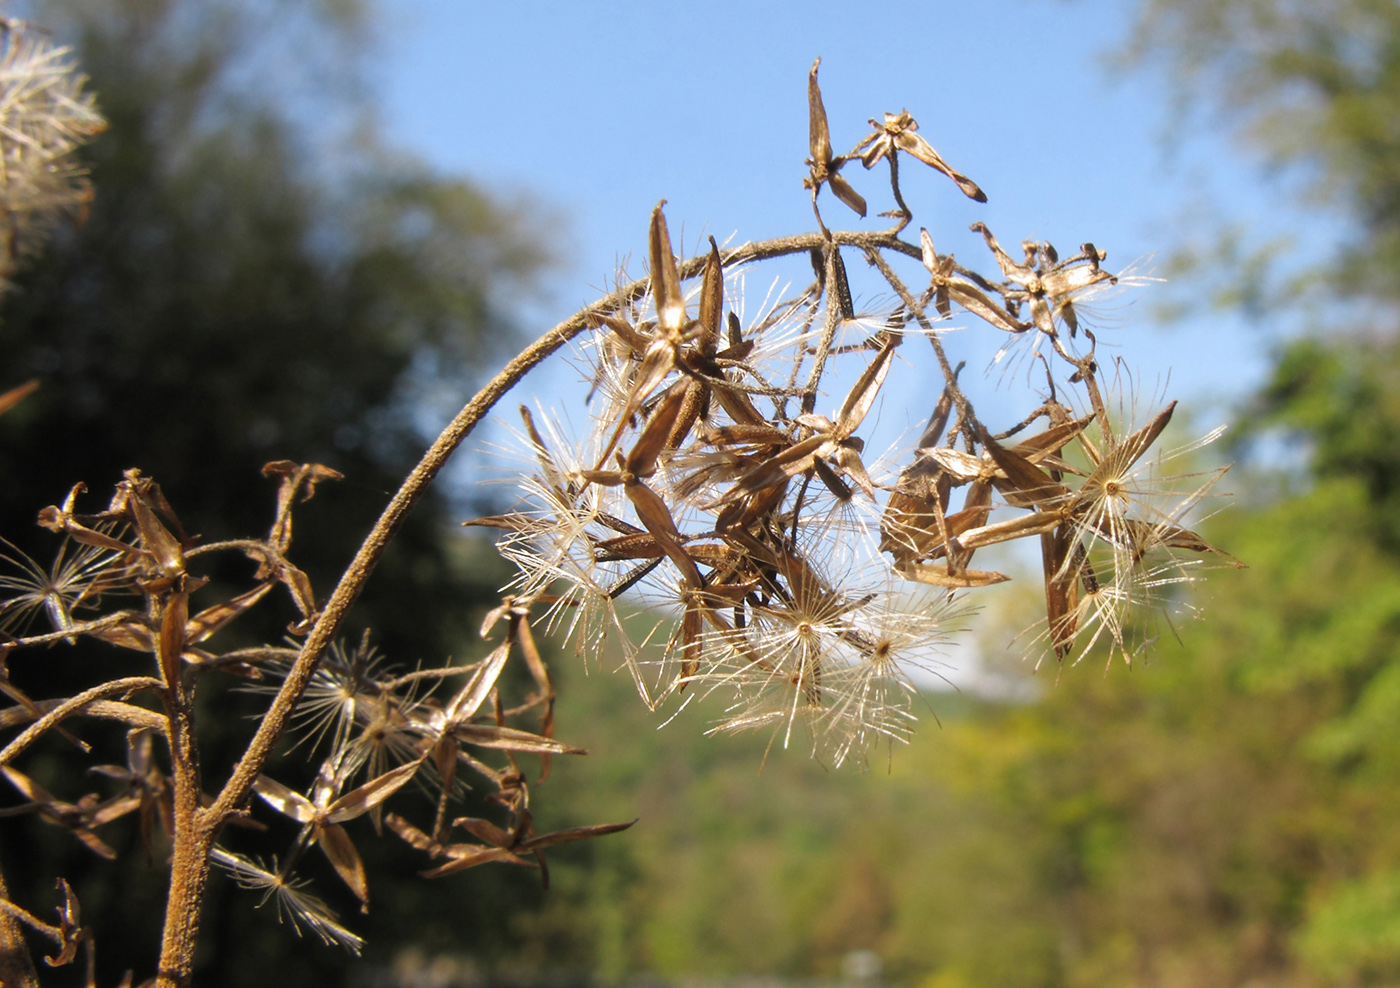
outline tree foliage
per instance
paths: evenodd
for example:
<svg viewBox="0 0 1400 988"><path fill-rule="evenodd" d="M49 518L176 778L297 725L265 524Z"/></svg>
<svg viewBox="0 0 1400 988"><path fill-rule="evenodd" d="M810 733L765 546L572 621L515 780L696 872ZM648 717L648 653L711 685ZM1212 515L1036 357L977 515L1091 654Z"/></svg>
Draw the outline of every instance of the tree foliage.
<svg viewBox="0 0 1400 988"><path fill-rule="evenodd" d="M546 255L527 209L495 200L465 180L444 178L378 144L372 119L355 98L362 24L355 5L274 0L264 4L132 0L103 5L50 0L24 12L74 45L109 125L85 157L97 192L81 224L60 229L48 249L18 272L2 312L9 385L34 377L41 387L0 421L0 460L10 479L0 496L5 535L41 559L52 554L54 538L33 524L38 511L84 481L100 499L130 466L159 481L190 531L210 541L266 529L277 484L258 475L262 464L278 459L331 464L347 476L298 518L297 538L318 588L345 564L392 489L423 450L422 421L436 414L423 397L437 389L466 393L482 362L502 354L515 336L506 290L527 290ZM380 648L404 663L447 657L477 627L483 592L499 581L452 537L445 496L435 495L410 518L359 613ZM165 884L136 849L119 882L94 877L87 852L6 819L0 843L36 852L5 860L15 899L48 903L55 868L71 879L97 932L104 983L115 983L125 968L150 968L149 945L158 942ZM327 976L344 962L334 953L310 954L284 930L270 932L230 883L209 900L211 936L201 963L244 983L280 966L292 978ZM377 917L387 940L446 940L441 915L408 898ZM41 697L73 688L60 663L23 662L8 667L16 685ZM460 899L455 907L487 941L502 934L509 914ZM481 883L498 902L534 896L528 881L487 877ZM45 781L83 771L58 750L34 770ZM247 634L276 642L295 613L284 607ZM256 706L225 693L230 739ZM114 837L124 850L140 847L135 826ZM212 737L206 758L221 766L227 755ZM234 566L216 577L244 582L249 574Z"/></svg>
<svg viewBox="0 0 1400 988"><path fill-rule="evenodd" d="M1393 297L1400 289L1395 262L1400 256L1400 41L1400 9L1387 0L1144 0L1130 54L1140 59L1161 60L1173 69L1180 96L1214 111L1272 166L1296 169L1309 178L1315 200L1354 219L1360 233L1330 273L1357 287Z"/></svg>
<svg viewBox="0 0 1400 988"><path fill-rule="evenodd" d="M352 478L327 527L365 528L384 488L414 460L423 442L413 415L421 413L420 393L445 380L464 390L478 360L500 352L512 336L503 289L525 283L544 257L519 211L498 205L465 180L437 178L422 166L376 147L371 132L357 131L354 164L339 166L327 156L343 135L311 122L360 112L332 89L297 94L251 87L245 74L258 68L248 34L266 25L244 22L235 4L202 5L135 0L116 5L48 4L35 12L71 30L111 125L89 154L94 181L103 189L85 221L24 275L4 314L11 374L36 374L44 385L6 424L5 467L26 482L6 488L3 512L16 523L28 523L36 497L55 499L75 480L104 485L138 462L178 500L200 506L194 529L245 530L261 509L246 497L245 482L269 458L327 462ZM308 4L274 4L286 29L316 10ZM322 17L299 34L315 50L314 33L336 29ZM400 573L420 593L433 582ZM440 553L423 543L418 558Z"/></svg>

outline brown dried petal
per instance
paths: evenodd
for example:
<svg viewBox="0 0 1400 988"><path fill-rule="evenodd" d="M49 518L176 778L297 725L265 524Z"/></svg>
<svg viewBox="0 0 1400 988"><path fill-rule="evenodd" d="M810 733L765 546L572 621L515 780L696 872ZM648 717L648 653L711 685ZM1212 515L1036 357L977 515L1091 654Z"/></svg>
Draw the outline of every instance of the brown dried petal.
<svg viewBox="0 0 1400 988"><path fill-rule="evenodd" d="M832 191L841 202L846 205L863 218L867 215L867 205L864 199L849 183L845 178L836 172L832 171L827 175L827 181Z"/></svg>
<svg viewBox="0 0 1400 988"><path fill-rule="evenodd" d="M626 823L606 825L593 825L567 829L533 837L521 843L517 849L521 851L533 851L563 843L592 838L622 831L634 825L637 819Z"/></svg>
<svg viewBox="0 0 1400 988"><path fill-rule="evenodd" d="M340 480L344 477L340 472L320 464L298 464L284 459L265 464L262 469L263 476L280 476L276 515L268 540L283 553L289 547L292 536L291 507L298 501L308 501L314 496L316 485L323 480Z"/></svg>
<svg viewBox="0 0 1400 988"><path fill-rule="evenodd" d="M543 736L521 730L494 725L475 725L464 724L453 727L452 734L464 742L477 746L501 750L537 753L568 754L586 754L585 749L574 747Z"/></svg>
<svg viewBox="0 0 1400 988"><path fill-rule="evenodd" d="M275 585L272 581L268 581L224 603L207 608L188 620L185 629L185 636L187 643L196 644L204 641L254 605Z"/></svg>
<svg viewBox="0 0 1400 988"><path fill-rule="evenodd" d="M45 958L46 965L50 967L60 967L72 962L76 957L79 945L87 936L86 932L81 928L80 905L76 895L65 879L59 877L57 885L63 895L64 901L58 909L60 925L61 948L57 955Z"/></svg>
<svg viewBox="0 0 1400 988"><path fill-rule="evenodd" d="M1026 264L1016 262L1001 246L987 226L979 221L970 225L970 229L981 234L988 247L992 251L1005 278L1019 285L1026 285L1039 276Z"/></svg>
<svg viewBox="0 0 1400 988"><path fill-rule="evenodd" d="M945 286L950 298L969 312L987 322L996 328L1012 334L1020 333L1030 329L1028 325L1019 321L1004 309L996 305L978 288L962 280L948 280Z"/></svg>
<svg viewBox="0 0 1400 988"><path fill-rule="evenodd" d="M1093 419L1092 414L1082 418L1060 423L1021 441L1011 448L1014 452L1027 458L1030 462L1039 463L1043 458L1056 452L1071 440L1079 435Z"/></svg>
<svg viewBox="0 0 1400 988"><path fill-rule="evenodd" d="M532 862L526 860L505 849L464 844L445 846L440 856L445 856L450 859L448 863L421 873L424 878L436 878L491 862L501 862L533 867Z"/></svg>
<svg viewBox="0 0 1400 988"><path fill-rule="evenodd" d="M321 825L317 829L318 842L325 855L347 886L353 891L363 904L368 904L367 881L362 860L348 834L343 828L335 823Z"/></svg>
<svg viewBox="0 0 1400 988"><path fill-rule="evenodd" d="M745 495L770 489L812 468L814 457L827 455L834 450L835 444L829 435L818 434L791 446L760 462L738 477L734 489L721 500L731 502Z"/></svg>
<svg viewBox="0 0 1400 988"><path fill-rule="evenodd" d="M381 803L412 779L422 763L422 757L415 761L407 763L385 773L338 798L328 806L324 814L324 819L333 825L356 818Z"/></svg>
<svg viewBox="0 0 1400 988"><path fill-rule="evenodd" d="M869 498L874 499L874 485L865 468L858 449L851 440L840 444L835 452L836 462L841 471L852 479L864 492ZM817 463L823 462L818 459Z"/></svg>
<svg viewBox="0 0 1400 988"><path fill-rule="evenodd" d="M699 308L700 335L697 344L702 354L713 355L719 348L724 297L723 292L723 268L716 241L713 236L709 238L711 249L703 272Z"/></svg>
<svg viewBox="0 0 1400 988"><path fill-rule="evenodd" d="M253 789L262 799L279 812L301 823L310 823L317 817L317 807L302 794L292 790L266 775L260 775L254 780Z"/></svg>
<svg viewBox="0 0 1400 988"><path fill-rule="evenodd" d="M510 849L517 843L516 835L501 828L488 820L471 817L458 817L453 822L453 826L460 827L466 830L484 842L492 846Z"/></svg>
<svg viewBox="0 0 1400 988"><path fill-rule="evenodd" d="M441 852L442 848L440 844L396 814L388 814L384 821L389 829L416 849L426 851L435 855Z"/></svg>
<svg viewBox="0 0 1400 988"><path fill-rule="evenodd" d="M661 200L653 210L649 231L651 289L654 297L660 333L674 337L686 324L686 313L679 275L663 211L665 200Z"/></svg>
<svg viewBox="0 0 1400 988"><path fill-rule="evenodd" d="M876 357L857 380L841 409L834 430L835 439L844 439L852 435L867 415L890 368L894 351L894 341L887 341Z"/></svg>
<svg viewBox="0 0 1400 988"><path fill-rule="evenodd" d="M146 499L144 491L138 490L128 501L140 540L141 547L148 553L162 576L173 578L185 574L185 563L182 545L158 519Z"/></svg>
<svg viewBox="0 0 1400 988"><path fill-rule="evenodd" d="M90 815L89 822L91 826L99 826L113 821L139 808L143 802L139 795L128 795L116 797L102 804Z"/></svg>
<svg viewBox="0 0 1400 988"><path fill-rule="evenodd" d="M116 851L89 829L79 826L70 826L69 828L73 835L90 850L107 860L116 860L117 856Z"/></svg>
<svg viewBox="0 0 1400 988"><path fill-rule="evenodd" d="M155 644L155 637L143 622L145 618L134 614L129 621L101 628L88 632L91 636L119 647L145 652L151 652Z"/></svg>
<svg viewBox="0 0 1400 988"><path fill-rule="evenodd" d="M624 489L638 516L665 553L679 569L689 587L698 588L704 584L694 562L681 545L681 538L670 512L661 497L641 482L628 483Z"/></svg>
<svg viewBox="0 0 1400 988"><path fill-rule="evenodd" d="M1151 421L1125 439L1114 450L1110 458L1114 463L1115 470L1125 471L1135 464L1160 435L1169 423L1178 402L1173 401Z"/></svg>
<svg viewBox="0 0 1400 988"><path fill-rule="evenodd" d="M987 465L981 458L949 446L920 449L920 454L936 463L959 483L966 483L988 475Z"/></svg>
<svg viewBox="0 0 1400 988"><path fill-rule="evenodd" d="M1077 625L1078 586L1078 566L1072 570L1067 567L1073 542L1073 530L1071 526L1063 525L1041 536L1042 556L1048 626L1052 645L1059 659L1064 659L1072 649Z"/></svg>
<svg viewBox="0 0 1400 988"><path fill-rule="evenodd" d="M651 340L628 322L619 317L603 313L594 313L589 316L591 327L605 326L626 343L636 357L641 358L650 346Z"/></svg>
<svg viewBox="0 0 1400 988"><path fill-rule="evenodd" d="M644 533L599 541L593 544L595 562L662 558L665 554L654 537L649 533Z"/></svg>
<svg viewBox="0 0 1400 988"><path fill-rule="evenodd" d="M1125 524L1135 545L1151 548L1173 548L1221 556L1232 568L1249 568L1245 564L1229 553L1215 546L1193 531L1170 525L1129 519L1120 523Z"/></svg>
<svg viewBox="0 0 1400 988"><path fill-rule="evenodd" d="M968 530L957 537L958 544L965 549L974 549L1033 535L1039 535L1050 531L1060 524L1062 520L1058 512L1032 512L1018 517Z"/></svg>
<svg viewBox="0 0 1400 988"><path fill-rule="evenodd" d="M463 721L473 716L494 688L508 658L511 643L508 637L481 663L468 681L446 706L443 713L444 720L449 723Z"/></svg>
<svg viewBox="0 0 1400 988"><path fill-rule="evenodd" d="M999 444L983 429L980 437L989 456L1006 477L1006 481L996 481L996 486L1013 506L1050 508L1065 503L1070 493L1068 489L1057 482L1028 458Z"/></svg>
<svg viewBox="0 0 1400 988"><path fill-rule="evenodd" d="M809 112L809 144L814 174L819 168L824 174L825 166L833 159L827 117L818 82L818 72L821 60L818 56L812 64L809 74L808 90ZM818 181L826 176L821 174Z"/></svg>
<svg viewBox="0 0 1400 988"><path fill-rule="evenodd" d="M9 390L0 395L0 414L7 412L22 400L40 387L40 383L37 379L33 379Z"/></svg>
<svg viewBox="0 0 1400 988"><path fill-rule="evenodd" d="M987 198L981 189L971 179L951 168L922 136L915 132L918 125L911 120L905 129L894 138L896 145L902 150L947 176L954 181L965 195L977 202L986 202Z"/></svg>
<svg viewBox="0 0 1400 988"><path fill-rule="evenodd" d="M951 573L946 565L909 563L899 568L899 572L908 578L921 583L953 589L982 587L1009 580L1008 576L992 571L965 570L955 575Z"/></svg>
<svg viewBox="0 0 1400 988"><path fill-rule="evenodd" d="M655 471L657 459L666 447L667 440L685 403L687 392L686 387L672 387L654 410L626 460L626 471L638 477L648 477Z"/></svg>
<svg viewBox="0 0 1400 988"><path fill-rule="evenodd" d="M0 766L0 772L31 802L49 805L55 805L54 797L41 785L19 771L8 766Z"/></svg>

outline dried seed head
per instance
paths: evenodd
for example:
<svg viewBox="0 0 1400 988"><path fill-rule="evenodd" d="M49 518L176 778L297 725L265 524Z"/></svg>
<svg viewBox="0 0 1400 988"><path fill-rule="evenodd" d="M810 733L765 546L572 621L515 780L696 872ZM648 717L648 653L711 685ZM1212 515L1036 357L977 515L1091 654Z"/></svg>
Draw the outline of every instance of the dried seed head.
<svg viewBox="0 0 1400 988"><path fill-rule="evenodd" d="M17 259L35 250L59 217L79 217L93 195L85 171L73 157L77 148L107 126L96 109L93 95L85 90L85 80L70 59L70 49L57 47L19 21L0 21L0 205L0 279L9 275Z"/></svg>

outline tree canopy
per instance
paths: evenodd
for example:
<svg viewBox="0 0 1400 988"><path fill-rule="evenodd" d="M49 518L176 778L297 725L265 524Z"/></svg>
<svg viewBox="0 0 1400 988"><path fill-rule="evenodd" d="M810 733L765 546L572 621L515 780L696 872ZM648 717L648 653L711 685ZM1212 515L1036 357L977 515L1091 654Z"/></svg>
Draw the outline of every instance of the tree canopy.
<svg viewBox="0 0 1400 988"><path fill-rule="evenodd" d="M473 379L516 340L506 291L527 291L548 255L532 211L385 148L357 91L363 13L356 4L285 0L257 4L142 0L97 4L49 0L24 13L74 46L109 125L85 156L96 193L84 222L66 229L18 275L0 310L9 386L37 377L40 389L0 421L0 460L9 479L0 495L0 533L39 559L51 559L57 539L34 526L37 511L84 482L80 506L101 508L125 469L137 467L160 484L187 531L211 541L266 531L275 513L276 483L259 474L269 460L324 463L345 475L298 515L297 555L323 596L425 443L421 424L440 413L425 395L470 395ZM498 574L468 560L441 492L412 515L356 614L377 647L405 665L465 654ZM136 850L120 882L98 881L82 848L38 836L24 820L5 820L0 842L11 848L37 840L35 855L5 861L17 900L49 902L55 870L74 883L97 930L104 984L152 961L133 952L157 943L164 887ZM310 952L227 883L210 901L209 978L244 982L276 967L294 982L345 963L334 951ZM529 881L485 876L486 896L456 901L484 941L500 933L509 915L481 904L532 895ZM383 912L385 949L409 937L444 939L443 915L410 898ZM12 681L42 697L61 691L56 664L11 662ZM207 700L227 705L231 737L247 704L227 692ZM295 613L286 608L268 618L265 641L277 641ZM227 772L214 744L210 772ZM51 777L64 777L58 752Z"/></svg>

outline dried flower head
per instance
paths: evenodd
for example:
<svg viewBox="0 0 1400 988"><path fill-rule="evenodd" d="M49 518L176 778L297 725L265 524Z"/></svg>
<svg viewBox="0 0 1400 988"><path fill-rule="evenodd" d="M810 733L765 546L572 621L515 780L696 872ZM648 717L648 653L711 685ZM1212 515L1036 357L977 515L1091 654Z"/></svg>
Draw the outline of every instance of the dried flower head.
<svg viewBox="0 0 1400 988"><path fill-rule="evenodd" d="M840 173L851 158L889 163L896 225L878 248L860 234L834 234L822 221L810 251L814 281L746 326L738 272L747 249L709 251L686 262L674 254L662 206L655 207L648 231L649 278L586 318L594 398L592 431L576 444L525 413L526 441L537 466L523 480L524 499L512 514L477 521L508 530L500 549L521 568L511 593L548 604L548 623L562 624L586 653L616 640L648 705L683 693L725 696L728 706L715 731L767 729L787 747L795 733L806 733L814 752L839 764L866 751L875 740L908 737L918 685L912 674L947 640L953 595L1005 581L1005 574L972 566L977 551L1029 537L1041 542L1047 603L1045 640L1060 659L1107 638L1121 655L1130 651L1129 611L1170 601L1194 573L1184 555L1217 552L1183 523L1222 472L1173 474L1149 452L1171 418L1171 405L1143 427L1123 430L1098 364L1093 328L1080 324L1076 306L1118 282L1092 242L1065 259L1049 243L1025 241L1022 259L1013 258L982 223L973 224L997 264L990 276L960 265L922 230L918 247L896 238L911 216L899 190L898 158L904 153L943 173L974 201L986 199L975 182L946 164L907 112L888 114L849 154L836 154L814 64L808 80L810 151L806 180L816 210L823 185L862 216L866 202ZM999 434L985 426L963 390L936 325L957 307L1008 338L998 357L1024 340L1046 370L1046 386L1024 419ZM896 362L908 362L914 340L927 340L941 376L941 393L911 461L887 474L867 461L865 427ZM875 318L857 319L843 251L856 244L892 293L888 309ZM921 259L927 287L907 284L885 253ZM620 615L618 598L629 592L656 620L629 622ZM931 605L908 609L900 582L943 596ZM834 381L841 381L830 410L817 408Z"/></svg>
<svg viewBox="0 0 1400 988"><path fill-rule="evenodd" d="M0 18L0 202L5 206L0 216L0 278L8 274L16 259L33 251L56 219L81 215L93 194L84 169L75 159L74 151L106 126L66 47L57 47L22 22Z"/></svg>

